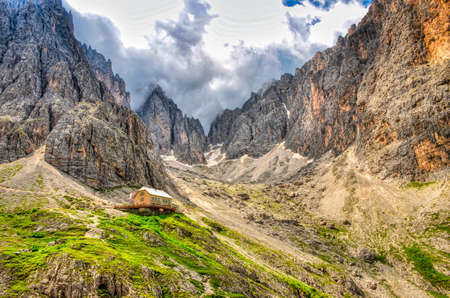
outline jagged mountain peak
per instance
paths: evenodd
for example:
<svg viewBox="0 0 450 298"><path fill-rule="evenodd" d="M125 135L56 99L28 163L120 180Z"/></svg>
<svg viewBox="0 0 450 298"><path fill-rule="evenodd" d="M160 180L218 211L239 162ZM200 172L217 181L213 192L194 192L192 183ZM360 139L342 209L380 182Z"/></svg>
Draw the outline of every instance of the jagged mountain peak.
<svg viewBox="0 0 450 298"><path fill-rule="evenodd" d="M71 17L57 2L49 1L43 1L42 3L55 3L59 6L46 8L39 5L36 9L19 9L11 11L6 7L0 5L0 18L2 22L0 29L1 42L0 51L0 73L5 74L1 76L0 85L2 92L2 100L0 100L0 114L10 116L17 120L24 120L30 117L43 118L51 118L55 124L60 116L79 101L86 100L97 101L95 100L109 101L113 100L109 92L96 80L79 43L73 35L73 25Z"/></svg>
<svg viewBox="0 0 450 298"><path fill-rule="evenodd" d="M315 54L312 59L296 70L295 75L283 75L280 80L268 84L258 94L252 93L243 107L233 112L226 111L215 120L208 135L210 142L225 144L222 148L229 159L247 155L258 157L264 155L280 142L285 141L286 147L305 156L317 158L330 151L338 156L353 143L358 143L357 151L362 160L371 160L366 166L383 177L396 176L418 179L431 172L445 169L448 165L450 152L448 148L448 109L441 99L449 97L448 88L444 87L448 76L449 63L445 29L448 25L448 7L441 1L373 1L368 13L359 24L350 27L346 36L339 38L335 46ZM418 129L410 125L409 118L414 118L416 123L423 123L422 128Z"/></svg>
<svg viewBox="0 0 450 298"><path fill-rule="evenodd" d="M98 52L89 45L83 44L82 48L92 69L95 73L97 79L104 84L114 98L114 100L117 104L125 106L130 108L131 99L131 95L126 89L126 84L124 80L118 74L113 72L112 63L110 59L106 59L105 56Z"/></svg>
<svg viewBox="0 0 450 298"><path fill-rule="evenodd" d="M167 155L173 153L177 159L183 162L191 164L196 163L205 163L205 158L203 153L207 147L207 142L202 125L199 120L192 117L187 116L180 110L175 102L165 94L164 90L158 84L153 84L148 87L149 94L143 104L138 108L137 113L143 120L151 130L155 141L159 146L161 153Z"/></svg>
<svg viewBox="0 0 450 298"><path fill-rule="evenodd" d="M171 109L176 110L180 110L175 102L171 98L167 96L165 92L159 84L150 83L146 89L148 94L144 101L136 111L139 115L147 113L147 110L151 110L157 112L161 109L155 109L156 106L162 108L163 106L166 111ZM143 122L146 122L145 118Z"/></svg>
<svg viewBox="0 0 450 298"><path fill-rule="evenodd" d="M150 90L150 94L154 93L154 92L161 95L162 96L166 97L165 93L161 86L160 85L155 83L151 83L150 85L149 83L148 90Z"/></svg>
<svg viewBox="0 0 450 298"><path fill-rule="evenodd" d="M93 64L92 62L91 66L95 67L110 68L112 69L112 63L110 59L106 59L103 55L89 45L85 44L82 44L82 48L87 55L87 56L91 56L96 59L92 59Z"/></svg>
<svg viewBox="0 0 450 298"><path fill-rule="evenodd" d="M113 74L111 62L92 48L83 46L75 39L71 14L65 11L60 1L54 0L30 1L4 1L0 1L0 85L0 163L10 162L29 155L45 145L46 161L63 171L91 186L101 188L125 185L147 184L162 188L170 184L165 178L165 169L154 148L150 133L138 116L129 109L120 105L129 106L129 95L126 91L125 82L118 76ZM101 145L106 146L99 151Z"/></svg>

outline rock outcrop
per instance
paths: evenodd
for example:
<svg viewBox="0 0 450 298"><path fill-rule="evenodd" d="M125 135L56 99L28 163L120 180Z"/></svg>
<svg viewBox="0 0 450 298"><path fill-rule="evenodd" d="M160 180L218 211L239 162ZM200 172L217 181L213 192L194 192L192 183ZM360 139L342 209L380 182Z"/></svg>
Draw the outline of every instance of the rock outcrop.
<svg viewBox="0 0 450 298"><path fill-rule="evenodd" d="M419 179L447 167L450 152L449 137L449 81L448 32L444 29L448 27L448 4L438 1L416 1L376 0L358 26L353 25L345 37L340 37L334 47L318 53L292 76L284 75L261 94L253 94L241 109L226 113L215 120L208 138L214 143L224 143L223 149L229 159L247 154L254 157L258 157L270 151L274 145L284 140L287 148L305 156L317 158L329 151L339 154L356 142L359 159L373 172L379 173L382 177L401 176L410 179Z"/></svg>
<svg viewBox="0 0 450 298"><path fill-rule="evenodd" d="M49 297L87 297L96 294L102 294L107 293L112 296L121 297L130 295L132 287L125 278L112 274L101 272L101 267L92 265L82 261L71 258L68 254L49 258L45 267L39 274L41 276L34 278L37 280L31 286L32 290L40 294ZM79 272L89 272L89 279Z"/></svg>
<svg viewBox="0 0 450 298"><path fill-rule="evenodd" d="M116 103L130 108L130 104L131 98L130 93L126 90L126 86L125 82L118 74L114 74L112 67L112 63L110 59L106 60L106 58L100 53L93 49L85 44L81 47L86 55L89 64L95 73L96 77L99 81L103 82L110 92L114 98Z"/></svg>
<svg viewBox="0 0 450 298"><path fill-rule="evenodd" d="M151 185L160 189L165 189L171 182L166 178L165 171L154 145L149 130L137 115L127 108L115 104L101 103L80 103L72 110L63 116L47 138L46 144L45 161L92 187L100 189L116 187L122 185Z"/></svg>
<svg viewBox="0 0 450 298"><path fill-rule="evenodd" d="M198 119L185 116L172 99L168 98L159 86L155 86L142 106L137 110L137 114L140 116L150 129L156 143L158 144L161 154L173 154L179 161L190 164L201 163L205 163L205 158L203 153L207 147L207 140L204 133L202 125Z"/></svg>
<svg viewBox="0 0 450 298"><path fill-rule="evenodd" d="M252 157L258 157L266 153L272 149L274 145L282 142L286 135L289 116L286 106L283 92L290 86L292 76L286 74L279 82L273 84L264 91L258 93L252 93L250 98L241 109L230 111L218 117L213 123L209 138L214 143L224 143L224 148L228 158L236 158L246 154Z"/></svg>
<svg viewBox="0 0 450 298"><path fill-rule="evenodd" d="M138 116L128 108L129 97L122 79L112 73L111 62L90 48L83 48L75 38L71 15L65 11L60 0L26 0L20 1L0 0L0 162L10 162L28 155L44 144L46 145L46 159L50 164L95 188L104 188L125 185L150 185L163 189L171 188L170 182L166 180L165 170L152 141L150 133Z"/></svg>
<svg viewBox="0 0 450 298"><path fill-rule="evenodd" d="M365 167L382 177L403 177L409 179L419 179L448 168L450 151L449 81L450 73L448 20L449 7L447 3L435 0L425 1L374 0L368 13L357 26L353 25L346 36L338 39L336 46L318 53L292 75L286 74L259 93L253 93L241 109L227 110L214 121L206 139L200 121L185 116L171 99L157 86L137 112L152 132L155 143L162 154L174 154L179 161L191 164L205 162L204 153L209 145L223 144L222 148L228 158L236 158L245 155L259 157L273 149L275 145L284 142L287 148L304 156L317 158L330 151L338 155L354 143L358 158ZM28 155L46 142L48 136L59 123L62 116L82 102L129 105L129 97L123 80L112 72L111 62L89 47L82 47L74 36L71 15L63 9L60 0L1 0L0 8L0 162L9 162ZM125 177L122 182L130 183L134 181L121 171L114 183L119 183L119 177ZM60 164L69 173L79 172L68 165ZM90 171L80 177L91 177L95 171ZM91 184L105 185L106 181L96 181ZM57 137L52 132L52 141ZM112 127L110 122L105 127Z"/></svg>
<svg viewBox="0 0 450 298"><path fill-rule="evenodd" d="M0 4L0 69L0 119L0 162L12 161L28 154L41 145L46 136L65 112L80 101L115 101L103 84L98 81L90 67L78 41L74 38L72 18L63 8L60 1L55 0L35 1L8 1L2 0Z"/></svg>
<svg viewBox="0 0 450 298"><path fill-rule="evenodd" d="M230 135L232 129L232 125L242 112L241 108L237 108L233 110L225 109L222 114L218 115L211 125L208 135L208 143L212 145L222 144L227 140Z"/></svg>
<svg viewBox="0 0 450 298"><path fill-rule="evenodd" d="M384 26L380 34L376 57L369 70L365 73L357 94L357 153L360 159L372 172L377 173L382 177L406 177L412 179L419 179L448 168L450 151L450 108L449 104L450 92L449 87L450 69L449 48L450 44L448 28L450 24L448 17L450 10L448 2L434 1L388 1L376 2L371 8L371 14L377 17ZM443 18L444 13L448 18Z"/></svg>

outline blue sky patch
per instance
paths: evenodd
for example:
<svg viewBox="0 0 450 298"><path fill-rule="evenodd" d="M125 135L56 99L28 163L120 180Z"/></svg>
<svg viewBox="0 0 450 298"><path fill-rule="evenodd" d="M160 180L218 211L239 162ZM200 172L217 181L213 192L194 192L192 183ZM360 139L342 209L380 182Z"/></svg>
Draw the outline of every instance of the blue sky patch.
<svg viewBox="0 0 450 298"><path fill-rule="evenodd" d="M320 0L305 0L307 1L315 7L320 9L327 10L331 9L339 0L324 0L326 1ZM298 5L303 5L304 0L282 0L282 3L284 6L291 7ZM369 7L373 0L356 0L360 3L365 7ZM347 3L351 2L351 0L341 0L342 2Z"/></svg>
<svg viewBox="0 0 450 298"><path fill-rule="evenodd" d="M285 6L290 7L292 7L296 5L302 5L302 1L298 0L282 0L282 4Z"/></svg>
<svg viewBox="0 0 450 298"><path fill-rule="evenodd" d="M360 3L362 3L364 7L369 7L373 1L374 0L364 0Z"/></svg>

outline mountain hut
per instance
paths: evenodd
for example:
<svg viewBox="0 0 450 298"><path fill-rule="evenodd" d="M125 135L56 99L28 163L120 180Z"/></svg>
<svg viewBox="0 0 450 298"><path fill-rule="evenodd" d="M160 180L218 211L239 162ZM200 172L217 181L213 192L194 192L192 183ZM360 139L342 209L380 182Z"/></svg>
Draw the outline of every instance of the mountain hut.
<svg viewBox="0 0 450 298"><path fill-rule="evenodd" d="M129 205L115 206L115 209L143 209L147 208L154 209L159 209L159 211L176 211L176 206L173 202L173 197L168 194L165 191L147 187L143 187L137 191L130 194L130 198L131 204Z"/></svg>

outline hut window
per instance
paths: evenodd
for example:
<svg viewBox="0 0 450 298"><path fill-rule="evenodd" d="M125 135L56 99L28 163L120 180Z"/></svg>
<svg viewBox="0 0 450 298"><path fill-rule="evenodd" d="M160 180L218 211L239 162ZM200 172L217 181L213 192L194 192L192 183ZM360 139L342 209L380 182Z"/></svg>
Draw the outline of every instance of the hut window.
<svg viewBox="0 0 450 298"><path fill-rule="evenodd" d="M144 196L144 192L141 192L140 195L143 196Z"/></svg>
<svg viewBox="0 0 450 298"><path fill-rule="evenodd" d="M141 200L139 201L144 202L144 198L143 197L139 199Z"/></svg>

